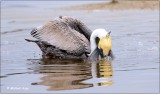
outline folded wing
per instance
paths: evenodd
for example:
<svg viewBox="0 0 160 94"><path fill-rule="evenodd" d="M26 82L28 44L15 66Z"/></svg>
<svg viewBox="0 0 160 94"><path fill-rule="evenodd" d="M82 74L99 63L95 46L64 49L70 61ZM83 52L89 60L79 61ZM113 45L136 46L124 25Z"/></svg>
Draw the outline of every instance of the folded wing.
<svg viewBox="0 0 160 94"><path fill-rule="evenodd" d="M40 41L44 41L51 45L55 46L56 48L64 50L68 53L74 54L77 55L81 55L85 53L89 53L90 51L89 43L89 39L91 32L84 24L76 19L75 19L68 17L61 17L57 18L52 21L50 21L41 26L37 27L36 29L32 30L31 35L36 38Z"/></svg>

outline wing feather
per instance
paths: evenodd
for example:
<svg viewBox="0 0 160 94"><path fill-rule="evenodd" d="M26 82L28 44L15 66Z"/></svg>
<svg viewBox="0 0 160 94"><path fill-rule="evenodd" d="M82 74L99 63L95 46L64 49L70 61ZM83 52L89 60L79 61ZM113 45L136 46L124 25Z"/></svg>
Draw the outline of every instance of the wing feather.
<svg viewBox="0 0 160 94"><path fill-rule="evenodd" d="M81 33L77 31L73 28L71 28L71 26L67 23L62 20L58 20L56 19L52 21L50 21L39 27L38 28L31 31L31 35L41 41L44 41L50 44L55 46L60 49L65 50L69 53L82 54L85 52L89 52L90 51L89 48L89 40Z"/></svg>

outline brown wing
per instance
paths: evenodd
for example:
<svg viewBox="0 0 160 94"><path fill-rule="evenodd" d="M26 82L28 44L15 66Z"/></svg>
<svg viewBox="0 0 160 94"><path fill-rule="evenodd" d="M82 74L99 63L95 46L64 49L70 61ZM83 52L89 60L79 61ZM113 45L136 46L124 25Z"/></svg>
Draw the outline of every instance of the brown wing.
<svg viewBox="0 0 160 94"><path fill-rule="evenodd" d="M56 20L50 21L39 27L31 32L31 35L41 41L44 41L50 44L55 46L60 49L65 50L69 53L80 54L84 54L82 53L88 52L88 53L90 52L89 45L89 40L81 33L77 31L73 28L71 28L71 27L68 23L64 21L59 19L54 19Z"/></svg>
<svg viewBox="0 0 160 94"><path fill-rule="evenodd" d="M61 16L61 20L62 20L66 23L68 23L71 28L82 34L89 40L90 40L90 38L92 31L83 23L81 21L71 17L67 16L63 16L62 18Z"/></svg>

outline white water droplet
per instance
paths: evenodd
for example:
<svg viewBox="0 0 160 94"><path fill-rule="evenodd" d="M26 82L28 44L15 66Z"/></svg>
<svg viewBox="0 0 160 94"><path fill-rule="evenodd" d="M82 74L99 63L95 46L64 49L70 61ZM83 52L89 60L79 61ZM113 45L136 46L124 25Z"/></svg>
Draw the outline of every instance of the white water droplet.
<svg viewBox="0 0 160 94"><path fill-rule="evenodd" d="M140 46L143 46L143 43L142 42L138 42L139 47Z"/></svg>
<svg viewBox="0 0 160 94"><path fill-rule="evenodd" d="M153 51L158 50L158 47L152 47L147 49L150 51Z"/></svg>

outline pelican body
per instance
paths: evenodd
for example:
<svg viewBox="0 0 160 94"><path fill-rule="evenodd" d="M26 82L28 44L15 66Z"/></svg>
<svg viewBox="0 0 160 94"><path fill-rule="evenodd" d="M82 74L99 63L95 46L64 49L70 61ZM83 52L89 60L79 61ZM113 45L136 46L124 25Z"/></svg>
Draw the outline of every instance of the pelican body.
<svg viewBox="0 0 160 94"><path fill-rule="evenodd" d="M86 25L79 20L76 19L71 17L65 16L61 16L56 18L52 21L50 21L36 28L31 31L31 35L35 38L34 40L28 39L24 39L29 42L34 42L38 45L42 52L42 57L45 58L59 58L63 59L70 58L70 59L75 58L83 58L98 59L99 57L103 58L107 56L112 56L111 50L112 44L112 42L110 36L110 32L108 32L104 29L97 29L92 32Z"/></svg>

